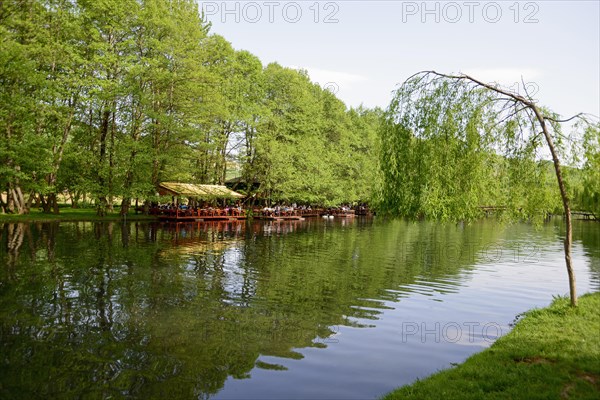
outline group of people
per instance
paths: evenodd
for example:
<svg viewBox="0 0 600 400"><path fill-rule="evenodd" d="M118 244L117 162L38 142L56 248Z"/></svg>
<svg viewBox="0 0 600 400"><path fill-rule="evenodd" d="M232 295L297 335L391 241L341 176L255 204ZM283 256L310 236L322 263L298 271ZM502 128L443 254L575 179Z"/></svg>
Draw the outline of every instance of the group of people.
<svg viewBox="0 0 600 400"><path fill-rule="evenodd" d="M156 204L151 209L151 214L178 214L184 216L242 216L246 213L240 201L223 206L218 206L205 202L203 204L192 202L188 204L178 204L174 203ZM322 208L315 209L310 205L297 205L295 202L290 205L284 203L273 206L266 206L262 208L253 208L253 215L274 216L289 216L298 215L298 216L316 213L337 214L348 213L354 210L351 206L343 205L338 207ZM360 215L368 211L364 204L355 208L356 213Z"/></svg>
<svg viewBox="0 0 600 400"><path fill-rule="evenodd" d="M294 202L291 206L285 205L277 205L273 207L265 207L260 210L260 214L267 216L285 216L302 214L309 211L313 211L310 205L309 206L301 205L299 208Z"/></svg>
<svg viewBox="0 0 600 400"><path fill-rule="evenodd" d="M239 216L244 214L244 211L239 202L235 204L230 204L223 207L217 207L205 202L203 205L193 204L178 204L170 203L158 205L156 209L156 214L167 214L178 213L184 215L195 216L193 215L202 216Z"/></svg>

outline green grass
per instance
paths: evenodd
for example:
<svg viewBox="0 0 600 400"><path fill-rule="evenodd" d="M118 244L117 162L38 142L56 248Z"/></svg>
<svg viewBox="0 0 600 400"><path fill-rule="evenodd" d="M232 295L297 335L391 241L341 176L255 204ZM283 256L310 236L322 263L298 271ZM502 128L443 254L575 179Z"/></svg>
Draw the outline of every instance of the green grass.
<svg viewBox="0 0 600 400"><path fill-rule="evenodd" d="M37 210L33 210L28 214L24 215L4 214L0 214L0 222L19 222L42 221L109 221L122 220L118 210L103 217L97 217L95 208L79 208L75 209L68 207L60 207L60 214L47 214ZM126 218L129 220L151 220L156 218L154 217L141 214L136 215L134 211L130 211Z"/></svg>
<svg viewBox="0 0 600 400"><path fill-rule="evenodd" d="M558 298L547 308L528 311L510 333L501 338L488 349L471 357L457 367L439 372L425 379L400 388L387 395L383 399L543 399L600 399L600 292L581 296L578 309L570 308L568 298Z"/></svg>

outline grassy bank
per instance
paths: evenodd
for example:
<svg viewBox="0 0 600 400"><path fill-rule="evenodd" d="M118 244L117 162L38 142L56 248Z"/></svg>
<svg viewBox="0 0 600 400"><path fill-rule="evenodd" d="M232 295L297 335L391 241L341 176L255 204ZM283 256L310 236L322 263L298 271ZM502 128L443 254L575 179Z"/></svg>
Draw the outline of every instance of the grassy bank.
<svg viewBox="0 0 600 400"><path fill-rule="evenodd" d="M547 308L528 311L510 333L501 338L488 349L467 359L464 363L454 368L440 372L430 377L399 389L387 395L384 399L523 399L600 399L600 293L582 295L578 309L571 309L567 298L558 298Z"/></svg>
<svg viewBox="0 0 600 400"><path fill-rule="evenodd" d="M60 207L60 214L47 214L37 210L32 210L30 214L22 215L4 214L0 214L0 222L22 222L45 221L112 221L121 220L122 218L118 211L116 212L110 213L103 217L99 217L96 213L96 210L92 208L80 208L82 209L64 208ZM156 217L140 214L136 214L132 211L127 216L128 220L152 220Z"/></svg>

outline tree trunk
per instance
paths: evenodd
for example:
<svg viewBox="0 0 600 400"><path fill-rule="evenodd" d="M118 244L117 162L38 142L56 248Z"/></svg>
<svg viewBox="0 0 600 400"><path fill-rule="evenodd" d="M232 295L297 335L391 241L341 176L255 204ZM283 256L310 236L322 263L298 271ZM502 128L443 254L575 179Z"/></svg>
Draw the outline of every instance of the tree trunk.
<svg viewBox="0 0 600 400"><path fill-rule="evenodd" d="M576 307L578 301L576 291L576 280L572 264L571 256L572 240L572 218L568 196L563 179L558 156L556 152L552 138L548 131L544 117L534 104L530 104L537 118L541 125L543 133L552 156L555 172L559 187L565 215L566 235L564 242L565 259L569 282L571 306Z"/></svg>
<svg viewBox="0 0 600 400"><path fill-rule="evenodd" d="M80 193L77 191L68 191L71 203L71 208L75 209L79 207L78 203L80 198Z"/></svg>
<svg viewBox="0 0 600 400"><path fill-rule="evenodd" d="M59 214L59 208L58 203L57 194L53 192L53 193L50 194L51 202L53 210L52 210L54 214Z"/></svg>
<svg viewBox="0 0 600 400"><path fill-rule="evenodd" d="M49 213L59 214L59 209L58 204L57 197L56 193L52 192L45 196L40 192L39 197L41 204L43 214L44 213L51 214Z"/></svg>
<svg viewBox="0 0 600 400"><path fill-rule="evenodd" d="M114 195L114 148L115 140L116 122L115 120L116 114L113 110L112 115L110 137L109 163L108 189L109 196L108 197L108 208L111 213L113 211ZM113 106L116 110L116 103L113 103Z"/></svg>
<svg viewBox="0 0 600 400"><path fill-rule="evenodd" d="M157 188L159 183L160 167L160 162L159 158L160 150L160 132L161 128L159 119L155 119L153 122L152 133L152 139L153 147L152 151L153 155L152 164L151 181L154 188ZM160 103L154 105L156 111L159 107Z"/></svg>
<svg viewBox="0 0 600 400"><path fill-rule="evenodd" d="M217 160L217 183L221 185L225 184L226 177L227 171L227 147L232 128L230 122L223 123L221 142L218 149L217 154L218 159Z"/></svg>
<svg viewBox="0 0 600 400"><path fill-rule="evenodd" d="M14 213L15 206L14 205L14 200L12 196L11 186L12 187L10 181L7 185L6 191L7 195L6 210L5 208L6 213Z"/></svg>
<svg viewBox="0 0 600 400"><path fill-rule="evenodd" d="M75 111L74 109L75 99L69 100L70 113L63 129L63 134L58 147L54 146L53 149L53 160L52 172L48 175L47 180L48 185L52 190L47 199L47 208L43 208L45 213L50 213L59 214L59 209L57 195L55 187L59 170L61 165L65 147L66 144L70 135L73 120Z"/></svg>
<svg viewBox="0 0 600 400"><path fill-rule="evenodd" d="M11 186L9 197L10 196L12 197L14 206L16 213L20 215L29 213L25 199L20 187L17 183Z"/></svg>
<svg viewBox="0 0 600 400"><path fill-rule="evenodd" d="M106 141L108 134L110 115L110 110L106 109L103 112L100 134L100 148L99 152L100 166L99 177L98 179L101 193L99 195L96 200L97 215L103 217L107 211L107 201L105 193L106 188L105 187L106 183L104 177L104 171L102 171L106 157L106 151L107 145Z"/></svg>
<svg viewBox="0 0 600 400"><path fill-rule="evenodd" d="M20 166L15 164L14 160L9 157L6 161L6 166L14 168L15 176L7 182L7 204L6 208L8 212L12 213L16 212L18 214L29 214L29 208L28 208L21 190L18 177L20 172ZM11 118L10 115L7 122L6 135L7 142L10 143L12 136Z"/></svg>
<svg viewBox="0 0 600 400"><path fill-rule="evenodd" d="M45 213L49 213L49 207L47 202L46 199L43 194L39 194L39 199L40 207L42 208L42 212Z"/></svg>
<svg viewBox="0 0 600 400"><path fill-rule="evenodd" d="M7 203L5 203L3 199L3 195L4 194L0 193L0 209L2 213L7 213Z"/></svg>
<svg viewBox="0 0 600 400"><path fill-rule="evenodd" d="M129 197L124 197L122 201L120 211L120 215L123 216L127 215L129 211L131 203L131 198Z"/></svg>
<svg viewBox="0 0 600 400"><path fill-rule="evenodd" d="M96 207L96 212L98 216L103 217L107 214L108 207L108 203L106 198L105 196L101 196L98 200L97 198Z"/></svg>
<svg viewBox="0 0 600 400"><path fill-rule="evenodd" d="M120 212L121 215L126 215L129 211L131 204L131 188L133 187L135 162L137 154L137 150L134 149L130 152L128 165L123 186L123 199ZM134 101L132 104L132 113L133 119L132 123L131 138L134 143L138 143L141 133L140 131L142 114L139 110L141 108ZM137 198L136 200L136 214L137 212ZM139 90L143 90L142 84Z"/></svg>

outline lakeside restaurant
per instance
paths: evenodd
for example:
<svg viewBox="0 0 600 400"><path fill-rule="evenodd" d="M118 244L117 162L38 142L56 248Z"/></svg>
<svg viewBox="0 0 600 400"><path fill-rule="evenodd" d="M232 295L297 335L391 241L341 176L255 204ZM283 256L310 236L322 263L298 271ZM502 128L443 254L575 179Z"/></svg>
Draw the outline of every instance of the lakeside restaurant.
<svg viewBox="0 0 600 400"><path fill-rule="evenodd" d="M228 206L218 207L213 205L217 200L228 201L243 199L244 195L236 192L222 185L213 185L172 182L161 182L158 187L158 191L161 196L171 196L173 200L171 204L165 207L160 207L152 212L158 214L159 218L173 220L193 220L244 219L245 215L241 206ZM180 200L187 197L187 204L181 204Z"/></svg>

